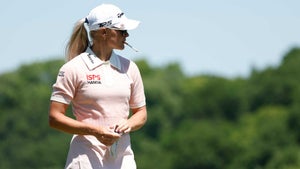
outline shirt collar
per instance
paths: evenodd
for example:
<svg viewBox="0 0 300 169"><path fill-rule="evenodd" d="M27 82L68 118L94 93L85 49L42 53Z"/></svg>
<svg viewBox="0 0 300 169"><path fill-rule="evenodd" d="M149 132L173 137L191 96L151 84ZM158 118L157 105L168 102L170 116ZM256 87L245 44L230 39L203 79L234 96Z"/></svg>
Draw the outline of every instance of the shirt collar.
<svg viewBox="0 0 300 169"><path fill-rule="evenodd" d="M120 72L122 69L122 68L119 56L112 51L112 53L110 57L109 61L103 61L96 56L92 50L88 47L85 52L85 54L81 56L87 67L91 70L95 69L95 68L100 66L105 63L109 63L114 67L118 69Z"/></svg>

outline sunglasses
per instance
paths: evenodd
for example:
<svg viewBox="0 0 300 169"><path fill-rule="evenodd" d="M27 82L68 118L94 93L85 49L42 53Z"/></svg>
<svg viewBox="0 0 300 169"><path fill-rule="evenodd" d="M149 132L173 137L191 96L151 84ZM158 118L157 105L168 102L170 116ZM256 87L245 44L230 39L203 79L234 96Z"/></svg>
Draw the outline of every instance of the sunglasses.
<svg viewBox="0 0 300 169"><path fill-rule="evenodd" d="M128 34L127 30L116 30L118 31L124 36Z"/></svg>
<svg viewBox="0 0 300 169"><path fill-rule="evenodd" d="M110 28L119 32L124 36L128 34L127 30L121 30L118 28L114 27Z"/></svg>

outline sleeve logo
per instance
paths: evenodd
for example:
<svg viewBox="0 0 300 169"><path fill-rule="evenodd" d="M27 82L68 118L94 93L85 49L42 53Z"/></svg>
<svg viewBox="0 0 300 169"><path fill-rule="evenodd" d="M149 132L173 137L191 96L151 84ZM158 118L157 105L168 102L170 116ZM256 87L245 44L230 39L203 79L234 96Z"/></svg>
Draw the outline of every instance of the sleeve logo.
<svg viewBox="0 0 300 169"><path fill-rule="evenodd" d="M65 72L63 71L59 71L58 76L60 77L64 77L65 75L64 76Z"/></svg>

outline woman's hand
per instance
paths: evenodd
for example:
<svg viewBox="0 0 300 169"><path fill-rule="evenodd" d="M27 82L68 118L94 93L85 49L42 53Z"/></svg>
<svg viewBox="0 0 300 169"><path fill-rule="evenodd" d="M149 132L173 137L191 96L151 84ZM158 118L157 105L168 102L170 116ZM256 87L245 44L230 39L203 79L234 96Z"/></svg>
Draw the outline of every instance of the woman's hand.
<svg viewBox="0 0 300 169"><path fill-rule="evenodd" d="M121 137L121 135L117 133L112 130L105 127L100 127L99 131L95 134L94 135L100 142L107 146L110 146Z"/></svg>
<svg viewBox="0 0 300 169"><path fill-rule="evenodd" d="M128 133L132 131L135 131L139 129L146 123L147 119L147 113L146 106L143 106L143 107L132 109L132 116L128 119L124 119L119 122L115 127L114 131L117 133L121 134Z"/></svg>
<svg viewBox="0 0 300 169"><path fill-rule="evenodd" d="M116 126L115 125L114 132L121 134L128 133L132 130L131 129L130 125L127 119L125 119L121 120Z"/></svg>

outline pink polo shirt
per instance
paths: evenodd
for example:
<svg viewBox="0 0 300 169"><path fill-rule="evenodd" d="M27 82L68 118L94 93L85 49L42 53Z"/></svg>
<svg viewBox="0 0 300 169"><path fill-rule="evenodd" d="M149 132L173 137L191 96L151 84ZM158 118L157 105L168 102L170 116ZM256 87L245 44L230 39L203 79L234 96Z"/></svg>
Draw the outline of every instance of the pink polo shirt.
<svg viewBox="0 0 300 169"><path fill-rule="evenodd" d="M72 103L72 109L75 117L79 121L100 126L113 126L123 119L128 119L130 108L138 108L146 105L142 79L137 65L133 62L116 54L113 52L109 61L103 62L94 54L89 47L85 52L79 55L62 66L57 77L57 81L53 86L53 90L51 100L67 104ZM78 167L91 168L107 168L111 169L130 168L136 168L133 154L130 143L130 138L129 134L125 134L111 147L107 147L100 142L93 136L84 136L74 135L70 145L66 166L66 168L74 168Z"/></svg>

